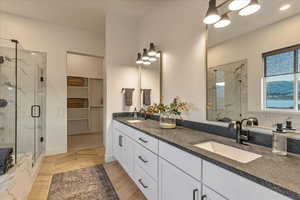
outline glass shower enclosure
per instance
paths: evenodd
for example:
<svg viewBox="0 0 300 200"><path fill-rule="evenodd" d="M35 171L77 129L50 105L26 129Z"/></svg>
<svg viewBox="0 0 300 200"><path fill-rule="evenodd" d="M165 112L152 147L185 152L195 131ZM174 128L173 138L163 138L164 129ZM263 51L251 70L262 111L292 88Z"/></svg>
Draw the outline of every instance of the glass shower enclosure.
<svg viewBox="0 0 300 200"><path fill-rule="evenodd" d="M46 69L46 54L44 53L25 50L17 40L0 39L0 148L12 147L14 151L14 157L15 163L20 162L24 159L32 159L32 165L35 163L44 150L45 120L45 103L46 91L45 78L44 74Z"/></svg>

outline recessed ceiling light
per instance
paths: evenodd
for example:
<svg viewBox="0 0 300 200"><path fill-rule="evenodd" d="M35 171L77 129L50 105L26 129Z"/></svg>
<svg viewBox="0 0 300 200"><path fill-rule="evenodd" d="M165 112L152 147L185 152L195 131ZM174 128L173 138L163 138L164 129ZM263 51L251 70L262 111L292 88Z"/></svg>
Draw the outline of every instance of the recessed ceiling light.
<svg viewBox="0 0 300 200"><path fill-rule="evenodd" d="M290 8L292 6L290 4L286 4L280 7L280 11L284 11Z"/></svg>

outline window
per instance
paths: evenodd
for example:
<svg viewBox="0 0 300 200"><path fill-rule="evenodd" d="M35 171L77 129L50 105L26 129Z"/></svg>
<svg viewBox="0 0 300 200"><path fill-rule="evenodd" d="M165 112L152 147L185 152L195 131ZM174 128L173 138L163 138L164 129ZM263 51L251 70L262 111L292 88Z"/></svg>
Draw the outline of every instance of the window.
<svg viewBox="0 0 300 200"><path fill-rule="evenodd" d="M265 98L264 105L265 109L279 109L300 111L300 74L298 74L300 71L300 45L290 47L283 49L277 50L263 54L264 62L265 66L264 87Z"/></svg>

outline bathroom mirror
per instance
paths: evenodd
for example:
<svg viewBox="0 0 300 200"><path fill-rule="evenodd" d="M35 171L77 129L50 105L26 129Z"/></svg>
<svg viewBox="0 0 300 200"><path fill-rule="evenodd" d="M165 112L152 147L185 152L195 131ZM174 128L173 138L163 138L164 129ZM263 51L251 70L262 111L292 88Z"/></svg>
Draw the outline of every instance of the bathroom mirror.
<svg viewBox="0 0 300 200"><path fill-rule="evenodd" d="M231 120L240 120L247 117L252 116L259 118L260 124L266 126L271 126L274 120L281 120L289 115L300 111L300 104L298 104L300 96L300 77L298 74L300 71L300 39L299 35L300 29L300 1L296 0L286 0L258 1L260 8L257 12L247 15L240 10L234 11L230 11L228 5L233 1L218 0L217 3L219 13L225 21L207 26L207 120L212 121L227 122ZM269 115L273 112L280 111L280 115ZM225 18L223 14L228 14Z"/></svg>
<svg viewBox="0 0 300 200"><path fill-rule="evenodd" d="M162 57L163 55L161 51L159 58L158 56L157 61L151 63L151 65L142 65L139 67L140 71L140 104L141 108L146 107L155 103L159 104L162 100Z"/></svg>

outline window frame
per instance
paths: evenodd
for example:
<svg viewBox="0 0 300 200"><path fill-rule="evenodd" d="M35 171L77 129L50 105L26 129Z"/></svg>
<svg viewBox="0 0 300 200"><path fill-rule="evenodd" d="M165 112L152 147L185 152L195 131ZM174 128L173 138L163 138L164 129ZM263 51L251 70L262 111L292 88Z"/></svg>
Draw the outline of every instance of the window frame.
<svg viewBox="0 0 300 200"><path fill-rule="evenodd" d="M263 63L264 67L264 75L262 79L262 86L263 86L262 90L263 100L262 109L265 111L290 112L292 112L299 113L300 111L298 103L300 100L298 96L298 89L299 91L298 84L299 86L298 81L300 82L300 69L299 60L300 48L300 44L299 44L291 46L263 53L262 54ZM293 75L294 77L294 109L267 108L267 96L266 81L267 77L271 77L282 76L285 75ZM267 62L266 60L268 56L277 55L283 53L289 52L291 51L295 52L294 53L294 70L292 73L288 73L277 75L267 76Z"/></svg>

